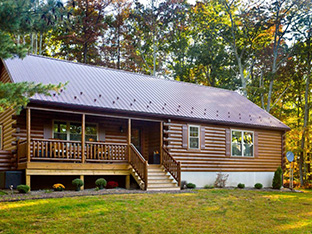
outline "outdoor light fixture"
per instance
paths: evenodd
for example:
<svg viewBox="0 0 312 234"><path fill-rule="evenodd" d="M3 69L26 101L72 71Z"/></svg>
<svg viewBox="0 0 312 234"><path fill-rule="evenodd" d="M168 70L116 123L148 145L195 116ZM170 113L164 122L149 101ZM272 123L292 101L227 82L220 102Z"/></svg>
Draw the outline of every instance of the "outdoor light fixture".
<svg viewBox="0 0 312 234"><path fill-rule="evenodd" d="M120 133L123 133L124 131L122 126L120 126Z"/></svg>

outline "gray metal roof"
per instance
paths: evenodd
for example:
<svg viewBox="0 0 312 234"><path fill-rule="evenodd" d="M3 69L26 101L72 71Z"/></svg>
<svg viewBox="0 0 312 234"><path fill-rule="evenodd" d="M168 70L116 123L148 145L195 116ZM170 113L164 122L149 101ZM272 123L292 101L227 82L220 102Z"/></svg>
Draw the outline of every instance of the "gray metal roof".
<svg viewBox="0 0 312 234"><path fill-rule="evenodd" d="M13 82L32 81L46 84L50 83L69 82L65 90L59 95L46 96L37 94L31 98L31 101L39 101L73 105L88 107L97 107L105 109L128 112L162 116L167 116L198 120L210 122L218 122L228 124L235 124L289 130L287 126L264 110L236 92L222 89L175 81L162 79L144 75L123 71L59 60L46 57L28 55L23 60L17 58L5 60L4 63L9 72Z"/></svg>

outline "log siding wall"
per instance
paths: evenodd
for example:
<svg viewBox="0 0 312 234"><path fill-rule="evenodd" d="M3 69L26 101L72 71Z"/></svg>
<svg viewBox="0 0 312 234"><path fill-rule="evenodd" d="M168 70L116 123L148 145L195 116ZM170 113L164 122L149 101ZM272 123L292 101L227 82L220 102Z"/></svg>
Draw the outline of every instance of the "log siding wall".
<svg viewBox="0 0 312 234"><path fill-rule="evenodd" d="M0 125L2 125L2 150L11 151L15 149L15 143L16 139L14 136L15 131L16 131L14 127L13 127L16 122L14 118L15 112L14 110L7 110L1 113L0 114ZM2 65L1 70L1 79L0 81L4 83L10 83L11 81L9 75Z"/></svg>
<svg viewBox="0 0 312 234"><path fill-rule="evenodd" d="M170 123L165 123L164 136L164 140L165 146L173 157L182 163L182 171L201 172L208 172L251 171L266 171L271 172L275 171L277 167L281 165L282 149L282 132L276 131L252 129L241 129L245 130L253 131L255 136L258 138L257 152L254 157L233 157L229 152L230 148L227 142L227 135L230 131L231 128L226 126L217 126L201 124L195 124L205 128L204 148L197 150L189 149L183 145L183 130L188 123L173 121ZM236 127L232 129L240 129Z"/></svg>

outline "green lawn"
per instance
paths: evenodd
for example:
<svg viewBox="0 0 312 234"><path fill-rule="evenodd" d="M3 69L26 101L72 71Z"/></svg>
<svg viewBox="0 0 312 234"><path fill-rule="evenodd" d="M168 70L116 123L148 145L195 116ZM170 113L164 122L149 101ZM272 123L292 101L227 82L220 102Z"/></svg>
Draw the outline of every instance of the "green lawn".
<svg viewBox="0 0 312 234"><path fill-rule="evenodd" d="M144 194L110 195L87 197L64 198L0 203L0 233L124 233L312 233L312 193L290 193L235 190L199 190L194 193L168 194Z"/></svg>

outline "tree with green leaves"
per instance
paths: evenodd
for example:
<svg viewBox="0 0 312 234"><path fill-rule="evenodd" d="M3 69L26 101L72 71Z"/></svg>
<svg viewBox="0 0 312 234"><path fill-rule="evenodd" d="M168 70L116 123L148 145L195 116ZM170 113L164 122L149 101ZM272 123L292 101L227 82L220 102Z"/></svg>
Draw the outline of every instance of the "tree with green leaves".
<svg viewBox="0 0 312 234"><path fill-rule="evenodd" d="M29 43L20 43L18 35L29 33L31 33L34 25L34 18L42 17L44 13L40 11L35 11L33 8L33 2L29 0L5 0L0 2L0 45L1 43L0 52L0 59L8 59L17 56L23 58L26 54L29 47ZM17 109L18 112L22 107L27 105L30 97L37 93L46 95L50 95L50 90L58 90L65 85L61 84L55 85L51 84L47 85L31 83L32 82L12 83L4 83L0 82L0 111L3 111L7 109ZM56 18L52 18L53 22Z"/></svg>
<svg viewBox="0 0 312 234"><path fill-rule="evenodd" d="M97 64L101 61L98 42L100 37L103 35L107 27L104 20L105 9L111 4L112 0L70 0L66 6L68 13L72 17L69 17L69 22L64 21L58 30L58 32L54 39L58 45L56 48L55 53L56 57L72 60L79 62L91 64Z"/></svg>
<svg viewBox="0 0 312 234"><path fill-rule="evenodd" d="M134 71L135 69L133 62L134 53L133 52L134 48L132 45L132 39L129 33L129 24L127 20L131 11L132 2L124 0L114 0L110 6L111 10L110 14L105 16L104 20L107 26L107 29L101 39L103 44L99 46L101 54L102 61L102 65L113 68L126 70L130 70Z"/></svg>

